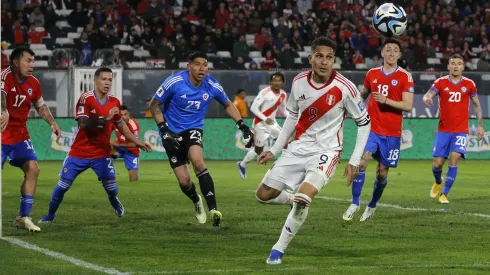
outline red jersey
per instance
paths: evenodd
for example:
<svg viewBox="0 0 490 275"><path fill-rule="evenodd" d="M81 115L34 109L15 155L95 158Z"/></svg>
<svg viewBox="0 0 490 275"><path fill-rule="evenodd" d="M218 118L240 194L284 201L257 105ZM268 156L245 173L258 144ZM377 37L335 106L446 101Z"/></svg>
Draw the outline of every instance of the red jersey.
<svg viewBox="0 0 490 275"><path fill-rule="evenodd" d="M468 133L469 131L468 124L469 126L469 109L470 97L477 96L477 89L475 83L470 79L462 76L459 82L455 83L454 84L448 75L435 80L431 88L431 89L438 93L439 97L440 113L440 117L438 129L439 132L456 133Z"/></svg>
<svg viewBox="0 0 490 275"><path fill-rule="evenodd" d="M368 71L364 83L364 87L373 93L379 92L393 101L402 101L403 92L414 93L414 84L411 74L405 70L399 67L393 72L387 76L383 71L383 67L377 67ZM402 129L403 111L399 110L387 105L378 103L374 100L371 94L368 106L368 112L371 118L371 131L378 135L394 137L401 137Z"/></svg>
<svg viewBox="0 0 490 275"><path fill-rule="evenodd" d="M95 128L83 129L79 129L70 150L69 155L76 158L89 159L103 158L110 157L111 149L110 141L112 129L112 123L119 123L122 119L120 114L116 114L111 121L104 122L105 124ZM111 109L115 107L120 108L120 101L115 97L109 94L105 103L99 102L95 95L95 91L87 91L82 94L76 106L76 115L75 119L86 118L95 119L108 116Z"/></svg>
<svg viewBox="0 0 490 275"><path fill-rule="evenodd" d="M26 125L31 107L31 104L35 104L39 107L44 104L42 97L42 89L39 81L34 76L30 76L20 83L16 81L10 66L2 71L1 76L1 92L6 94L7 108L10 116L8 124L5 130L2 134L2 144L14 144L26 140L30 138Z"/></svg>
<svg viewBox="0 0 490 275"><path fill-rule="evenodd" d="M137 138L139 138L140 127L139 124L136 119L132 118L130 118L128 123L126 123L127 126L131 133ZM127 143L126 137L116 128L115 127L115 131L117 136L118 143L123 144ZM140 154L140 149L137 147L126 147L127 150L132 153L138 157Z"/></svg>

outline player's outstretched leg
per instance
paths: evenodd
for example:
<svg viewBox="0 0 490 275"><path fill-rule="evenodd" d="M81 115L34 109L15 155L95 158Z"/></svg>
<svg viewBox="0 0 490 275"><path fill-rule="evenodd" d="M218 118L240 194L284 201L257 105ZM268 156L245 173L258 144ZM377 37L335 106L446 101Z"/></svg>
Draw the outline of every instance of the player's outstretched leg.
<svg viewBox="0 0 490 275"><path fill-rule="evenodd" d="M189 186L183 186L180 183L180 187L183 193L191 199L194 204L195 208L195 216L199 223L203 224L207 221L207 216L204 207L202 198L198 195L196 191L195 185L191 180Z"/></svg>
<svg viewBox="0 0 490 275"><path fill-rule="evenodd" d="M69 179L60 178L57 184L53 190L51 200L49 204L49 208L48 213L38 222L42 223L46 223L51 222L54 220L56 212L58 209L64 197L64 194L68 191L72 184L72 181L68 180Z"/></svg>
<svg viewBox="0 0 490 275"><path fill-rule="evenodd" d="M21 186L21 194L19 211L15 221L16 228L28 230L30 232L38 232L42 230L33 223L31 218L29 217L30 213L33 203L37 184L37 180L39 173L39 167L36 160L29 160L23 164L21 168L24 172L24 179Z"/></svg>
<svg viewBox="0 0 490 275"><path fill-rule="evenodd" d="M201 191L205 198L214 227L219 227L221 223L222 218L222 214L217 210L217 205L216 201L214 183L212 178L209 173L208 169L204 169L204 170L200 172L196 175L199 180L200 187Z"/></svg>
<svg viewBox="0 0 490 275"><path fill-rule="evenodd" d="M281 234L278 241L273 247L267 260L266 261L267 264L281 264L283 255L288 245L294 237L306 219L308 214L309 207L312 200L308 195L301 193L296 193L294 198L293 207L290 212L283 227Z"/></svg>
<svg viewBox="0 0 490 275"><path fill-rule="evenodd" d="M105 190L108 196L109 201L115 212L118 217L120 217L124 216L124 208L117 196L118 194L118 186L116 182L114 181L106 181L102 183Z"/></svg>
<svg viewBox="0 0 490 275"><path fill-rule="evenodd" d="M255 152L254 148L253 148L249 150L246 155L242 161L237 162L237 166L241 177L244 179L246 179L246 168L248 163L252 161L257 157L257 153Z"/></svg>

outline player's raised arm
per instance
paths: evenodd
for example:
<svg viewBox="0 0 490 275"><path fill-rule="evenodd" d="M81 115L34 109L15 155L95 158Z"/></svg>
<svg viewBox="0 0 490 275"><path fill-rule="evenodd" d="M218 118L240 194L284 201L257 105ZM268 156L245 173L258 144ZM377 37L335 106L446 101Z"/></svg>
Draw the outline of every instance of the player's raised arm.
<svg viewBox="0 0 490 275"><path fill-rule="evenodd" d="M6 91L5 93L3 89L4 83L2 80L1 85L2 83L1 100L1 110L0 125L0 129L2 133L6 127L8 123L9 118L9 114L7 109L6 100Z"/></svg>

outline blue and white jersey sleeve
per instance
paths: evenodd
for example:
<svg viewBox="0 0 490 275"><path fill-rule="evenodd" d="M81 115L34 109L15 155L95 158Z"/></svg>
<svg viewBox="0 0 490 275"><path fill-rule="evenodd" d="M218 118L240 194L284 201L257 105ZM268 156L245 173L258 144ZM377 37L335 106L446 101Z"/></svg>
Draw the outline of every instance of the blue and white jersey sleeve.
<svg viewBox="0 0 490 275"><path fill-rule="evenodd" d="M155 99L162 104L168 103L175 93L175 83L177 83L184 80L182 76L179 74L175 75L173 75L169 77L164 81L156 92L154 96Z"/></svg>
<svg viewBox="0 0 490 275"><path fill-rule="evenodd" d="M223 105L225 105L229 100L228 95L227 97L226 93L221 85L213 78L209 76L208 75L207 81L211 90L212 93L215 99Z"/></svg>

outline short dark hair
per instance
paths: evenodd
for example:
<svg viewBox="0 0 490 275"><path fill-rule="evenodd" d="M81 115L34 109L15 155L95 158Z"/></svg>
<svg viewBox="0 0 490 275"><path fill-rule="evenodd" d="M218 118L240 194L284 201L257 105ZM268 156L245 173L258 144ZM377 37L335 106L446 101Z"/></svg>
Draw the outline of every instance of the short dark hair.
<svg viewBox="0 0 490 275"><path fill-rule="evenodd" d="M123 110L129 111L129 109L127 105L123 104L123 106L122 104L120 108L121 112Z"/></svg>
<svg viewBox="0 0 490 275"><path fill-rule="evenodd" d="M286 80L285 75L281 72L276 72L270 76L270 81L272 81L272 79L276 76L281 77L281 78L283 82L283 83L287 81Z"/></svg>
<svg viewBox="0 0 490 275"><path fill-rule="evenodd" d="M387 44L394 44L398 45L400 52L402 48L401 45L400 41L396 39L392 38L387 38L383 43L383 50L384 48Z"/></svg>
<svg viewBox="0 0 490 275"><path fill-rule="evenodd" d="M9 65L13 65L13 60L18 59L20 59L24 54L26 52L33 56L35 56L35 55L34 51L27 47L21 46L20 47L16 47L11 53L9 59Z"/></svg>
<svg viewBox="0 0 490 275"><path fill-rule="evenodd" d="M448 60L448 64L449 63L451 59L462 59L464 62L464 59L462 55L458 54L454 54L450 56Z"/></svg>
<svg viewBox="0 0 490 275"><path fill-rule="evenodd" d="M108 72L112 74L113 74L113 72L110 68L106 67L102 67L98 69L95 72L95 77L97 77L103 72Z"/></svg>
<svg viewBox="0 0 490 275"><path fill-rule="evenodd" d="M247 92L243 89L241 88L237 90L236 94L240 94L242 92Z"/></svg>
<svg viewBox="0 0 490 275"><path fill-rule="evenodd" d="M316 47L320 46L324 46L331 47L335 53L337 48L337 43L330 39L322 36L314 40L311 45L311 50L314 51L316 50Z"/></svg>
<svg viewBox="0 0 490 275"><path fill-rule="evenodd" d="M204 59L208 60L208 56L203 52L199 51L194 51L189 54L188 59L189 62L193 62L196 58L204 58Z"/></svg>

